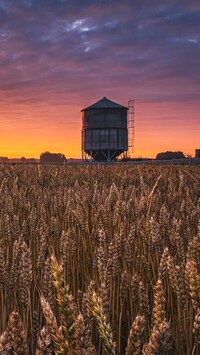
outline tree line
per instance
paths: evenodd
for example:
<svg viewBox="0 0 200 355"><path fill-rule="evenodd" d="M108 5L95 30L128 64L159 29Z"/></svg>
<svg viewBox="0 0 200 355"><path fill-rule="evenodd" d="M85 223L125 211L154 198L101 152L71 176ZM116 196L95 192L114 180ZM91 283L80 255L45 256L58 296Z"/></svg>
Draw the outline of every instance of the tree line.
<svg viewBox="0 0 200 355"><path fill-rule="evenodd" d="M60 153L51 153L47 151L42 153L41 153L39 161L40 163L59 164L63 164L67 162L67 159L64 154ZM0 163L10 163L8 162L15 163L37 163L38 161L37 159L31 158L25 158L25 157L9 159L8 157L0 156Z"/></svg>
<svg viewBox="0 0 200 355"><path fill-rule="evenodd" d="M68 161L65 155L61 153L51 153L47 151L42 153L41 153L39 161L40 161L40 163L49 164L64 164ZM164 160L181 159L185 159L186 157L183 152L179 151L174 151L176 152L170 151L165 151L167 152L162 152L157 154L156 156L156 160ZM7 157L0 156L0 163L14 162L29 163L37 163L38 161L37 159L32 158L28 158L22 157L18 159L10 159ZM127 158L125 159L132 160L142 160L145 158ZM145 160L147 160L146 157Z"/></svg>

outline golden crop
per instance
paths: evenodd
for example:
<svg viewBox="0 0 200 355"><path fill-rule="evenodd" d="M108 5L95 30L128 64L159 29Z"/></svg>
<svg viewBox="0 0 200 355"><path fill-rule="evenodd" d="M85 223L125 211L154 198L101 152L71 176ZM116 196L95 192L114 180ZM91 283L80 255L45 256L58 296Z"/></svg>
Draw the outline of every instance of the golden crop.
<svg viewBox="0 0 200 355"><path fill-rule="evenodd" d="M136 355L165 354L196 355L200 354L200 167L174 166L107 166L103 165L51 166L24 166L0 165L0 354L69 354L74 355L117 354Z"/></svg>

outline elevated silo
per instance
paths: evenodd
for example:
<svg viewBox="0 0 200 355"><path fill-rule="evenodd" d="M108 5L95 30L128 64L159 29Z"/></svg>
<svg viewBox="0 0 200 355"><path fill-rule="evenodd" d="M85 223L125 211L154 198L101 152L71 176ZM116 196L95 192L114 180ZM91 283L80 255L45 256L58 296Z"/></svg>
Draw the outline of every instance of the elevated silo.
<svg viewBox="0 0 200 355"><path fill-rule="evenodd" d="M128 139L127 116L128 108L103 97L103 98L92 105L81 110L82 114L82 154L83 158L88 157L96 161L109 161L113 160L123 153L127 153L128 147Z"/></svg>

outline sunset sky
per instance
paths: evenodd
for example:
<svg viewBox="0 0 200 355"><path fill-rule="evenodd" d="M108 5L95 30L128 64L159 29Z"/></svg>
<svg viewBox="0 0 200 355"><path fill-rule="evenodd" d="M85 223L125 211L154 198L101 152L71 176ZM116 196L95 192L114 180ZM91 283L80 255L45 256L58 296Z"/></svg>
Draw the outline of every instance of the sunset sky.
<svg viewBox="0 0 200 355"><path fill-rule="evenodd" d="M173 150L180 150L187 154L194 154L195 148L200 148L200 0L179 0L156 1L152 0L7 0L0 0L0 156L17 157L38 157L43 151L60 152L68 157L81 157L80 133L81 129L81 109L90 105L105 96L111 100L126 106L129 99L135 99L135 147L134 156L153 157L160 151Z"/></svg>

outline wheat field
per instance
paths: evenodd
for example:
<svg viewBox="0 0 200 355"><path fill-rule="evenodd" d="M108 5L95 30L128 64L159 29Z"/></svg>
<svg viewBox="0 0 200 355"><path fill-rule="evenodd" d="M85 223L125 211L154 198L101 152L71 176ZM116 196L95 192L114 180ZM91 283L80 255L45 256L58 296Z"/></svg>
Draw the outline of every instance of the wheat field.
<svg viewBox="0 0 200 355"><path fill-rule="evenodd" d="M124 354L165 354L196 355L200 354L200 167L174 166L106 166L102 165L88 166L24 166L0 165L0 354L75 354L79 355Z"/></svg>

